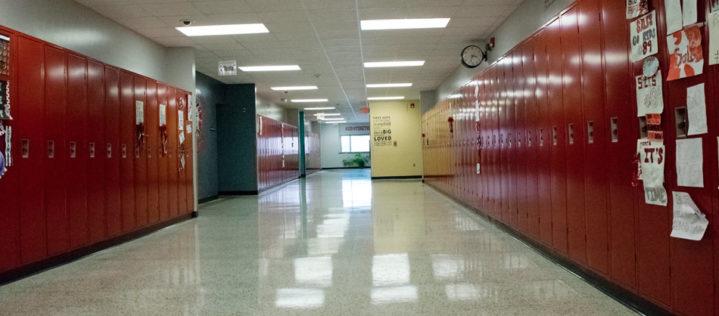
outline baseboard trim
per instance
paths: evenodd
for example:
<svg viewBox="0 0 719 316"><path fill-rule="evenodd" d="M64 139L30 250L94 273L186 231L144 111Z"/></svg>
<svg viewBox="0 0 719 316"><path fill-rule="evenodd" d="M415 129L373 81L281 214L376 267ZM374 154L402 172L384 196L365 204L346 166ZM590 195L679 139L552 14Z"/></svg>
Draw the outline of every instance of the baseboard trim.
<svg viewBox="0 0 719 316"><path fill-rule="evenodd" d="M241 196L254 195L258 195L259 193L259 191L255 190L253 191L223 191L219 192L219 195L222 196Z"/></svg>
<svg viewBox="0 0 719 316"><path fill-rule="evenodd" d="M420 179L423 177L419 175L415 175L417 176L398 176L378 177L372 177L372 180L394 180L413 179Z"/></svg>
<svg viewBox="0 0 719 316"><path fill-rule="evenodd" d="M631 309L645 315L674 315L661 306L625 289L595 272L590 270L575 263L569 259L555 253L547 246L536 241L505 224L487 215L480 210L456 198L433 184L425 182L425 184L454 202L459 204L476 214L500 229L513 236L549 260L563 267L583 279L589 284Z"/></svg>
<svg viewBox="0 0 719 316"><path fill-rule="evenodd" d="M198 204L208 203L209 202L219 199L220 196L219 195L216 195L212 196L204 198L198 200Z"/></svg>
<svg viewBox="0 0 719 316"><path fill-rule="evenodd" d="M52 269L72 262L97 252L146 236L159 230L191 219L198 216L196 211L188 214L160 223L123 235L111 238L111 239L87 246L37 262L29 264L19 268L0 273L0 285L11 283Z"/></svg>

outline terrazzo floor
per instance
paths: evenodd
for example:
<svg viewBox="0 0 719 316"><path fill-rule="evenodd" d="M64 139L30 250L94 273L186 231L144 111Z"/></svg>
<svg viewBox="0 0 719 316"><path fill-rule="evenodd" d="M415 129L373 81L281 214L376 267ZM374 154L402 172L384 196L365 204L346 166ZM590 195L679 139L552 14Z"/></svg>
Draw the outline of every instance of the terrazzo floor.
<svg viewBox="0 0 719 316"><path fill-rule="evenodd" d="M323 171L260 196L224 198L201 206L199 218L172 226L140 239L89 256L77 261L4 286L0 287L0 315L625 315L633 312L507 234L418 181L371 181L367 170Z"/></svg>

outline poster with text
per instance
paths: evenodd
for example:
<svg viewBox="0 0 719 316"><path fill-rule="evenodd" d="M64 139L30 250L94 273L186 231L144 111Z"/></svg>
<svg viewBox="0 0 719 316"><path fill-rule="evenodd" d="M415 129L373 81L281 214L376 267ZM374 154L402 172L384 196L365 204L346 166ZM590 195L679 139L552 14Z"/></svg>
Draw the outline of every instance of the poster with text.
<svg viewBox="0 0 719 316"><path fill-rule="evenodd" d="M626 19L633 19L648 12L648 4L647 0L626 0Z"/></svg>
<svg viewBox="0 0 719 316"><path fill-rule="evenodd" d="M708 58L709 65L714 65L719 64L719 11L715 11L710 13L707 19L707 23L709 32L709 54Z"/></svg>
<svg viewBox="0 0 719 316"><path fill-rule="evenodd" d="M673 192L673 218L672 229L670 237L698 241L702 240L709 223L705 215L699 208L688 193L684 192Z"/></svg>
<svg viewBox="0 0 719 316"><path fill-rule="evenodd" d="M676 168L677 184L678 186L687 187L704 188L703 156L702 138L691 138L689 139L680 139L676 140Z"/></svg>
<svg viewBox="0 0 719 316"><path fill-rule="evenodd" d="M702 38L701 31L698 26L691 26L668 36L667 41L669 55L669 69L667 81L670 81L689 77L702 74L703 70L704 61L702 49Z"/></svg>
<svg viewBox="0 0 719 316"><path fill-rule="evenodd" d="M656 21L656 11L652 11L652 12L643 16L630 23L630 27L631 59L633 63L641 60L658 52L658 43Z"/></svg>
<svg viewBox="0 0 719 316"><path fill-rule="evenodd" d="M373 138L374 146L390 146L393 144L392 131L391 116L385 115L379 116L372 116L372 124Z"/></svg>
<svg viewBox="0 0 719 316"><path fill-rule="evenodd" d="M660 70L654 76L646 77L643 75L636 76L636 87L637 109L638 107L637 116L642 117L648 114L662 114L664 107L663 101L662 80L662 75Z"/></svg>
<svg viewBox="0 0 719 316"><path fill-rule="evenodd" d="M644 139L639 139L637 144L640 166L640 172L643 185L646 203L651 205L668 206L668 197L666 189L664 188L665 148L664 143L660 141L651 141Z"/></svg>

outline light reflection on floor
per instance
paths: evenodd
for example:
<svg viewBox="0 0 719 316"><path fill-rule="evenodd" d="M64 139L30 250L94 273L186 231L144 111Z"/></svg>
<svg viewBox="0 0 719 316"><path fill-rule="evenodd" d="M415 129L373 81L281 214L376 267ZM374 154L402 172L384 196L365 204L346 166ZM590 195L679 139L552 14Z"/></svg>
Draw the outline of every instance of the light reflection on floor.
<svg viewBox="0 0 719 316"><path fill-rule="evenodd" d="M368 169L344 171L324 171L257 197L228 198L202 206L200 218L168 228L142 239L90 256L79 261L0 288L0 314L69 314L126 315L130 314L197 315L490 315L539 315L574 314L610 315L631 314L629 310L468 211L417 181L370 181Z"/></svg>

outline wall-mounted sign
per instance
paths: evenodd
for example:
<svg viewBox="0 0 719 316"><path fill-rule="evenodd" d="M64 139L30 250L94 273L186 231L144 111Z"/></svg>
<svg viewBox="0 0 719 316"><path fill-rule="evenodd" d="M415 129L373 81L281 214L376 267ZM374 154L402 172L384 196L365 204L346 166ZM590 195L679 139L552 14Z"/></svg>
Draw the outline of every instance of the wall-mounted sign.
<svg viewBox="0 0 719 316"><path fill-rule="evenodd" d="M635 76L636 82L637 114L638 117L642 117L648 114L662 114L664 106L663 102L662 83L662 76L661 72L657 72L654 76L646 77L643 75Z"/></svg>
<svg viewBox="0 0 719 316"><path fill-rule="evenodd" d="M218 64L218 72L219 76L236 76L237 74L237 61L235 60L231 60L229 61L220 61Z"/></svg>
<svg viewBox="0 0 719 316"><path fill-rule="evenodd" d="M656 23L656 11L652 11L652 12L643 16L630 23L631 62L636 62L641 60L658 52L658 37Z"/></svg>
<svg viewBox="0 0 719 316"><path fill-rule="evenodd" d="M387 115L383 115L379 116L373 116L372 119L373 140L374 146L392 146L393 144L392 131L391 116Z"/></svg>
<svg viewBox="0 0 719 316"><path fill-rule="evenodd" d="M702 74L703 70L704 61L702 49L702 36L701 31L698 26L691 26L683 29L668 36L667 40L668 52L670 52L669 63L668 81L680 79Z"/></svg>
<svg viewBox="0 0 719 316"><path fill-rule="evenodd" d="M626 19L633 19L648 12L648 5L647 0L626 0Z"/></svg>
<svg viewBox="0 0 719 316"><path fill-rule="evenodd" d="M370 134L370 126L366 124L343 124L345 125L341 125L340 131L340 135L342 136L347 135L366 135Z"/></svg>

